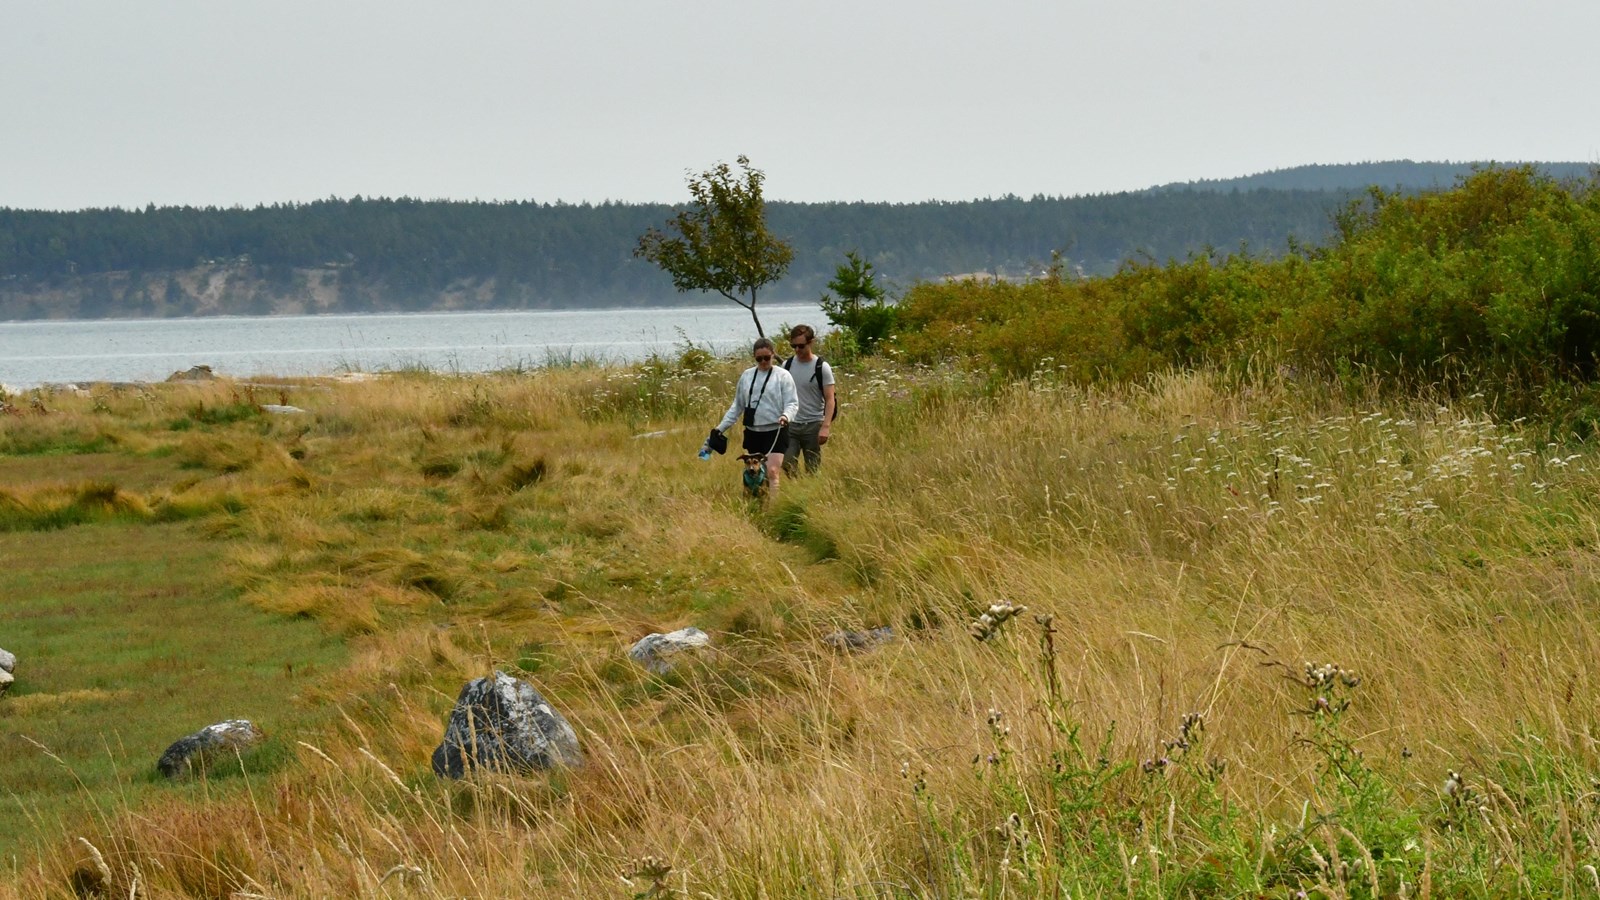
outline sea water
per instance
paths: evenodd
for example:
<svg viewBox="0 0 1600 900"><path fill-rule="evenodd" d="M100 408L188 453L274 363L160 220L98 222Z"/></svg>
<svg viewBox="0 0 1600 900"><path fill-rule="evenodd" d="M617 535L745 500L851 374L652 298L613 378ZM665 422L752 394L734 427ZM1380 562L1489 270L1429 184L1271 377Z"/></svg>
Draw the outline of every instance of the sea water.
<svg viewBox="0 0 1600 900"><path fill-rule="evenodd" d="M624 362L677 353L690 344L721 354L747 348L757 335L749 311L730 303L716 306L572 310L65 321L0 322L0 384L17 389L52 383L157 381L197 365L209 365L217 375L248 378L422 369L450 372L481 372L588 361ZM807 323L821 331L827 320L816 304L757 307L764 327L775 333L781 325Z"/></svg>

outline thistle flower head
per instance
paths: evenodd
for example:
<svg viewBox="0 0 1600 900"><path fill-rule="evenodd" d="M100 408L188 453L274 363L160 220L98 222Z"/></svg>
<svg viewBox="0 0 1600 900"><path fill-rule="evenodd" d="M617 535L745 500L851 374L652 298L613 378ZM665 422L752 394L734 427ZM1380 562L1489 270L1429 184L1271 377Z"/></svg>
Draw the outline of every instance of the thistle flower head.
<svg viewBox="0 0 1600 900"><path fill-rule="evenodd" d="M637 881L644 881L648 883L643 893L635 896L648 897L673 896L673 891L665 885L665 880L673 868L669 862L657 856L648 855L632 860L622 874L623 880L632 886Z"/></svg>
<svg viewBox="0 0 1600 900"><path fill-rule="evenodd" d="M1311 689L1341 683L1344 687L1353 688L1361 684L1361 678L1354 673L1332 662L1318 665L1308 661L1305 665L1303 683Z"/></svg>
<svg viewBox="0 0 1600 900"><path fill-rule="evenodd" d="M969 626L969 632L976 640L983 641L993 636L1004 622L1025 612L1027 607L1013 604L1008 601L1002 601L992 605Z"/></svg>
<svg viewBox="0 0 1600 900"><path fill-rule="evenodd" d="M1026 845L1028 839L1024 822L1020 814L1013 812L994 829L1005 841L1021 845Z"/></svg>
<svg viewBox="0 0 1600 900"><path fill-rule="evenodd" d="M1185 715L1180 722L1180 738L1186 741L1193 734L1204 730L1204 715L1199 712L1192 712Z"/></svg>

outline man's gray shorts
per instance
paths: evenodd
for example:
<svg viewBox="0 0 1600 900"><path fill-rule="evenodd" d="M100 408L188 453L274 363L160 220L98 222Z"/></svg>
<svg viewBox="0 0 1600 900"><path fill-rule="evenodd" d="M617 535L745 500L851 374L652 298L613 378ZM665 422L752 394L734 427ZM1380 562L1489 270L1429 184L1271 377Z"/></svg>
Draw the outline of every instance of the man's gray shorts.
<svg viewBox="0 0 1600 900"><path fill-rule="evenodd" d="M800 458L803 452L807 473L812 472L821 467L821 446L818 441L818 436L822 423L818 422L797 422L789 424L789 441L784 461L784 469L789 475L797 472Z"/></svg>

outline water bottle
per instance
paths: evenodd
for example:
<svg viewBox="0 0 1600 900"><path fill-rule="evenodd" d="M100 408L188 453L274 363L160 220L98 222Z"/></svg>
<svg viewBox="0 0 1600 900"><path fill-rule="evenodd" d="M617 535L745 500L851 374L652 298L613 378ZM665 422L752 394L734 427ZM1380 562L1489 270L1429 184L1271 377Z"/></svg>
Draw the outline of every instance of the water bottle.
<svg viewBox="0 0 1600 900"><path fill-rule="evenodd" d="M712 453L712 451L709 445L702 445L697 454L698 459L703 460L710 460Z"/></svg>

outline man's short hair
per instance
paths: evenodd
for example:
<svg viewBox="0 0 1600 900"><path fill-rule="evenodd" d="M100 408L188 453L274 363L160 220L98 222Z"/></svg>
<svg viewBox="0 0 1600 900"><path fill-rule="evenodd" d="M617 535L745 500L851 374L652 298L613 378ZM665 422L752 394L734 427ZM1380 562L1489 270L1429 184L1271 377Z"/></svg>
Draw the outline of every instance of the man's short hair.
<svg viewBox="0 0 1600 900"><path fill-rule="evenodd" d="M812 327L805 324L800 324L791 328L788 336L791 341L799 337L804 336L808 342L815 339L816 335Z"/></svg>

